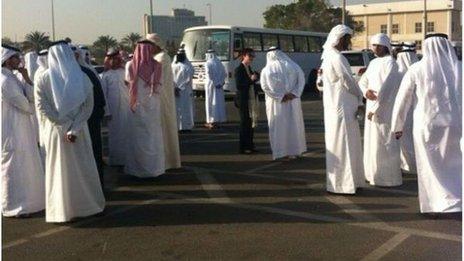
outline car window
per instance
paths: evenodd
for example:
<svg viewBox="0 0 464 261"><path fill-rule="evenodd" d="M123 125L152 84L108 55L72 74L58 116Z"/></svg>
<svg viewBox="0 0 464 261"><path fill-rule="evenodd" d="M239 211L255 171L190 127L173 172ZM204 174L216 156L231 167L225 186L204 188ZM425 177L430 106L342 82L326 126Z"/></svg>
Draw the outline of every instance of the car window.
<svg viewBox="0 0 464 261"><path fill-rule="evenodd" d="M362 53L343 53L343 54L348 61L351 67L352 66L364 66L364 62Z"/></svg>

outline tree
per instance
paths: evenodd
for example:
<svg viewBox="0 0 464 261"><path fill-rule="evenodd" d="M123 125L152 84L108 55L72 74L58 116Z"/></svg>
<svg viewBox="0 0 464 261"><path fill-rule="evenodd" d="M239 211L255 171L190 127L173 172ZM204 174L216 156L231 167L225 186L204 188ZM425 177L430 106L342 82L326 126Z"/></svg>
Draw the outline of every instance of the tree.
<svg viewBox="0 0 464 261"><path fill-rule="evenodd" d="M23 48L26 50L33 50L37 52L38 52L43 49L46 49L50 43L49 36L47 36L44 32L34 31L32 32L31 32L25 36L25 40L23 43Z"/></svg>
<svg viewBox="0 0 464 261"><path fill-rule="evenodd" d="M136 33L130 33L128 34L122 38L121 43L122 45L127 47L132 51L134 50L136 45L138 41L142 39L142 37L140 34Z"/></svg>
<svg viewBox="0 0 464 261"><path fill-rule="evenodd" d="M342 13L342 8L333 8L327 0L299 0L298 2L285 5L275 5L270 7L263 13L265 21L264 27L271 28L276 28L294 30L314 31L323 32L329 32L332 27L341 23ZM363 30L362 25L356 22L347 13L347 25L357 31Z"/></svg>
<svg viewBox="0 0 464 261"><path fill-rule="evenodd" d="M99 36L95 42L93 43L93 47L96 49L104 50L106 53L110 48L114 47L118 47L118 43L116 39L111 36L107 35L103 36Z"/></svg>
<svg viewBox="0 0 464 261"><path fill-rule="evenodd" d="M5 44L11 46L15 46L15 44L11 39L7 37L3 37L1 41L2 41L2 44Z"/></svg>

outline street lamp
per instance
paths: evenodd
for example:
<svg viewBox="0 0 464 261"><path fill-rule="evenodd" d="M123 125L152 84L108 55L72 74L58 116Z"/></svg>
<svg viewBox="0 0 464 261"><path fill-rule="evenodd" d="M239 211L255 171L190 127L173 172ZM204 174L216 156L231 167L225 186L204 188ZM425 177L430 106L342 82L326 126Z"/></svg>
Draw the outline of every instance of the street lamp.
<svg viewBox="0 0 464 261"><path fill-rule="evenodd" d="M55 38L55 23L54 19L55 21L54 16L54 0L51 0L51 9L52 25L52 37L53 41L57 40Z"/></svg>
<svg viewBox="0 0 464 261"><path fill-rule="evenodd" d="M212 5L209 3L205 4L208 6L209 10L209 15L210 25L212 25L213 24L212 19Z"/></svg>
<svg viewBox="0 0 464 261"><path fill-rule="evenodd" d="M153 1L151 0L149 0L150 10L150 18L148 23L149 23L148 33L152 33L153 29Z"/></svg>
<svg viewBox="0 0 464 261"><path fill-rule="evenodd" d="M342 24L346 25L346 0L342 0Z"/></svg>

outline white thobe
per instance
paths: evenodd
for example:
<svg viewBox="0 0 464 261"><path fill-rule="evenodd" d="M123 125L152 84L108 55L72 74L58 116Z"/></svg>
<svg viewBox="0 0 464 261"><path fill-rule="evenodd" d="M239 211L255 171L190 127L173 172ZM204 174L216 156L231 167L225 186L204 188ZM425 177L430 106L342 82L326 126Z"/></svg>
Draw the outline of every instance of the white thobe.
<svg viewBox="0 0 464 261"><path fill-rule="evenodd" d="M43 133L42 134L44 127L45 119L44 119L40 116L40 112L35 109L35 106L34 108L35 116L37 120L37 123L38 139L40 150L42 161L45 166L45 147L43 141L44 137L42 137ZM38 81L43 73L48 69L44 67L43 67L39 65L39 66L34 75L34 86L37 86ZM36 91L37 88L34 88L34 94Z"/></svg>
<svg viewBox="0 0 464 261"><path fill-rule="evenodd" d="M403 130L408 110L413 109L413 132L415 155L417 166L419 202L421 212L462 212L462 153L459 142L462 138L462 119L459 113L462 107L462 102L460 98L462 94L462 86L459 86L459 96L455 91L449 90L444 86L435 86L433 79L427 79L424 74L420 62L412 65L404 77L400 86L393 112L392 123L392 132L398 132Z"/></svg>
<svg viewBox="0 0 464 261"><path fill-rule="evenodd" d="M128 119L126 128L128 140L126 148L125 173L139 177L155 177L165 173L165 161L163 131L161 117L161 101L160 94L155 92L151 95L151 87L145 82L140 77L137 81L137 103L135 112L130 111L128 115ZM126 71L126 81L129 81L129 71Z"/></svg>
<svg viewBox="0 0 464 261"><path fill-rule="evenodd" d="M20 82L10 69L2 68L1 82L2 94L2 165L1 169L2 183L2 212L3 216L13 216L32 213L40 211L45 208L45 176L42 165L35 135L30 118L34 114L32 94L32 86Z"/></svg>
<svg viewBox="0 0 464 261"><path fill-rule="evenodd" d="M161 114L161 124L163 131L165 158L165 169L171 169L180 168L181 166L179 142L178 138L177 119L174 90L174 86L173 75L171 65L171 59L167 53L164 51L155 56L155 58L162 66L162 75L161 82L162 86L160 90Z"/></svg>
<svg viewBox="0 0 464 261"><path fill-rule="evenodd" d="M46 176L46 222L66 222L77 217L84 217L102 212L105 206L105 201L92 149L90 135L88 130L87 121L93 111L93 97L92 84L87 77L83 77L87 95L85 101L77 108L72 110L65 116L60 118L57 110L55 109L49 73L47 69L38 79L35 94L36 107L44 121L42 136L46 152L45 168ZM77 137L74 143L66 142L64 138L67 133L71 133Z"/></svg>
<svg viewBox="0 0 464 261"><path fill-rule="evenodd" d="M112 116L108 123L108 129L109 165L124 165L125 161L127 141L128 140L127 133L127 123L129 110L129 100L128 87L126 86L124 81L125 77L125 70L121 68L114 70L109 70L103 73L101 77L102 88L104 93L109 114Z"/></svg>
<svg viewBox="0 0 464 261"><path fill-rule="evenodd" d="M175 87L179 89L179 94L176 98L177 121L179 130L191 130L194 125L194 108L193 99L192 82L194 71L193 67L188 64L179 62L172 64L172 68L174 79L174 83Z"/></svg>
<svg viewBox="0 0 464 261"><path fill-rule="evenodd" d="M356 114L358 107L362 102L362 94L357 83L352 76L350 66L345 57L335 50L326 50L326 56L322 63L324 91L323 93L326 158L327 188L328 192L354 194L357 188L365 186L364 174L362 158L362 149L359 125L355 114Z"/></svg>
<svg viewBox="0 0 464 261"><path fill-rule="evenodd" d="M303 71L298 66L289 70L284 71L285 75L270 71L268 67L262 70L260 82L262 88L265 93L266 113L268 121L269 133L269 137L271 145L273 160L287 156L298 156L307 150L306 146L305 129L300 97L304 89L305 83L305 79ZM297 97L290 101L282 102L282 99L286 93L292 93ZM277 77L287 77L288 83L283 86L274 80Z"/></svg>
<svg viewBox="0 0 464 261"><path fill-rule="evenodd" d="M366 179L371 185L386 186L398 186L402 184L402 179L400 153L400 147L399 142L391 131L391 119L392 111L400 81L400 76L398 73L398 67L394 59L388 55L371 61L367 70L358 83L365 95L367 90L372 90L376 92L377 98L375 101L367 100L366 105L366 113L364 131L364 170ZM375 114L370 121L367 116L371 112Z"/></svg>
<svg viewBox="0 0 464 261"><path fill-rule="evenodd" d="M206 122L209 123L226 122L226 109L224 92L223 87L227 74L225 69L222 63L209 60L205 65L205 94L206 116Z"/></svg>
<svg viewBox="0 0 464 261"><path fill-rule="evenodd" d="M405 172L414 173L416 172L416 166L414 148L413 138L412 133L413 121L413 111L414 110L410 109L407 116L404 127L403 131L403 135L400 140L401 156L401 167ZM418 61L417 55L413 52L399 52L397 58L398 70L402 78L410 66L414 63Z"/></svg>

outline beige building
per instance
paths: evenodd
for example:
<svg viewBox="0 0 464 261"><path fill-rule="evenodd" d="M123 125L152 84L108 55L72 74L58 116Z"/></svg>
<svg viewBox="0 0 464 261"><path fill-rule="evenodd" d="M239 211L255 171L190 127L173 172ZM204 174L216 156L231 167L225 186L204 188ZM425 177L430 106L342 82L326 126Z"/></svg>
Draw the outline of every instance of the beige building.
<svg viewBox="0 0 464 261"><path fill-rule="evenodd" d="M366 4L352 5L347 5L347 10L354 20L361 23L364 27L364 31L356 33L352 40L353 45L353 49L361 49L369 47L369 40L371 36L380 33L384 33L390 36L393 41L401 42L408 41L416 42L419 51L424 37L423 12L424 3L422 0L412 1L390 2L370 4L365 0ZM427 33L446 33L451 41L461 41L462 35L462 22L461 17L462 5L462 1L458 0L427 0Z"/></svg>

